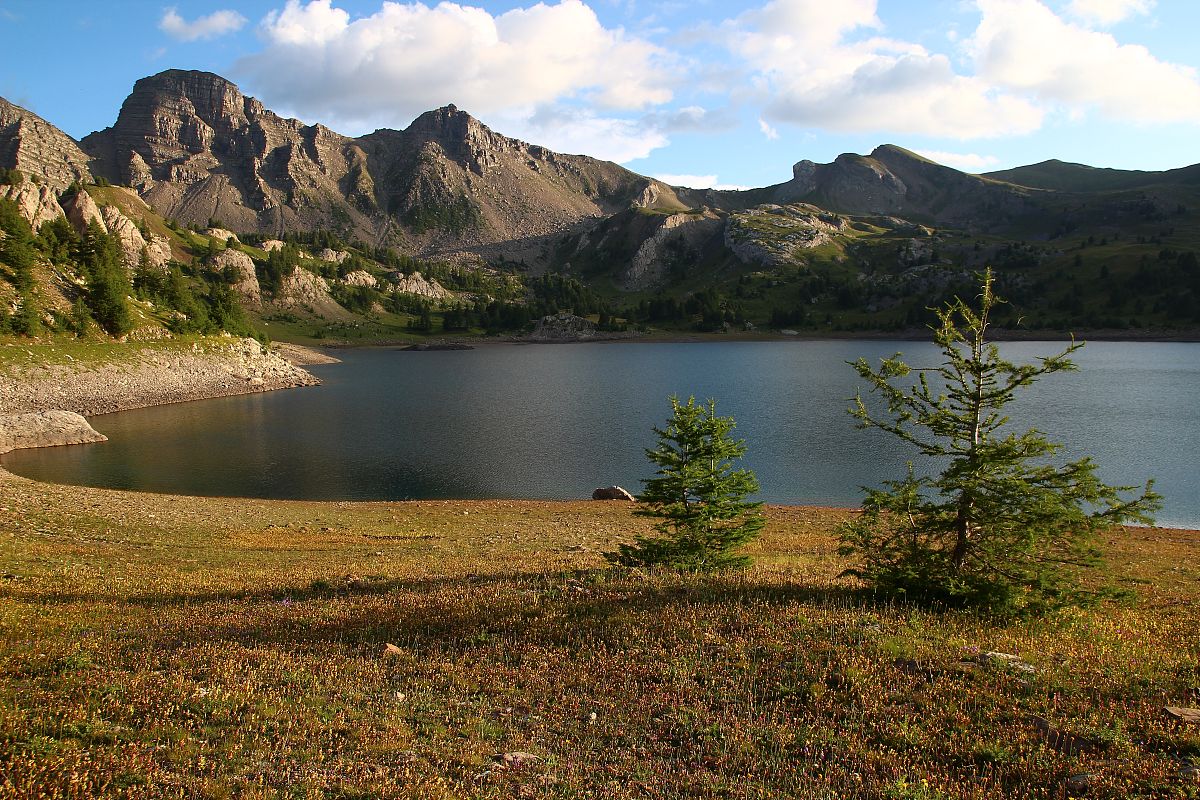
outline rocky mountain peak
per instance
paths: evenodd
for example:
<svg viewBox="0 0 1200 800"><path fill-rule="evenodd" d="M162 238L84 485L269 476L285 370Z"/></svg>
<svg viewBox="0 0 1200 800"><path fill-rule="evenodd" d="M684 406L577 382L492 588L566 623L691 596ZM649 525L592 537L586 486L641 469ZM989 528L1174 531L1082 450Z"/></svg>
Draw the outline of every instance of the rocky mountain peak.
<svg viewBox="0 0 1200 800"><path fill-rule="evenodd" d="M497 134L473 116L451 104L441 108L427 112L418 117L404 132L405 136L420 143L436 143L448 157L479 175L483 175L491 168L497 165L500 151L526 149L524 143Z"/></svg>
<svg viewBox="0 0 1200 800"><path fill-rule="evenodd" d="M89 157L70 136L37 115L0 97L0 167L15 168L31 176L37 176L55 188L62 189L76 181L91 181L91 175L88 164Z"/></svg>

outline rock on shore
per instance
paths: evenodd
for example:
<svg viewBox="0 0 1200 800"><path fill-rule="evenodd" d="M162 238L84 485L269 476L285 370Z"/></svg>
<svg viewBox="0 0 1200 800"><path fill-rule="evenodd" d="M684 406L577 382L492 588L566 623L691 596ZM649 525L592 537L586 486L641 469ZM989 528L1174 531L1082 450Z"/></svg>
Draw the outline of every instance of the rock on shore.
<svg viewBox="0 0 1200 800"><path fill-rule="evenodd" d="M312 385L320 383L316 377L273 352L265 350L255 339L229 339L192 343L190 348L149 347L129 352L125 358L112 362L58 364L24 368L20 373L0 382L0 414L18 414L59 409L88 416L170 403Z"/></svg>
<svg viewBox="0 0 1200 800"><path fill-rule="evenodd" d="M107 437L94 430L80 414L59 410L51 410L22 414L0 414L0 454L18 449L88 443L106 441Z"/></svg>

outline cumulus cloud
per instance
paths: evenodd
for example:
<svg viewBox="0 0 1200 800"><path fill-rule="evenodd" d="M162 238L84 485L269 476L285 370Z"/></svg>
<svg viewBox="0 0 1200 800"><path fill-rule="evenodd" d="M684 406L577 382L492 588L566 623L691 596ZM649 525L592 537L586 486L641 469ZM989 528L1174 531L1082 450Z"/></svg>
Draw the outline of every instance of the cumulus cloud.
<svg viewBox="0 0 1200 800"><path fill-rule="evenodd" d="M1038 0L977 0L983 18L967 45L974 57L978 73L984 80L1079 115L1093 109L1112 119L1146 123L1200 122L1200 82L1195 69L1158 60L1146 47L1119 43L1112 35L1067 22Z"/></svg>
<svg viewBox="0 0 1200 800"><path fill-rule="evenodd" d="M1072 15L1084 21L1103 26L1110 26L1122 21L1134 15L1144 15L1149 14L1156 4L1154 0L1071 0L1068 10Z"/></svg>
<svg viewBox="0 0 1200 800"><path fill-rule="evenodd" d="M477 116L533 108L570 99L585 100L590 106L611 111L639 110L669 101L673 95L667 78L675 61L669 53L648 41L605 26L582 0L561 0L555 4L540 3L494 15L481 8L448 2L437 4L384 2L376 13L354 19L331 0L289 0L283 8L267 15L259 29L266 45L262 51L239 61L238 69L267 99L303 115L322 117L347 126L401 125L425 110L453 102Z"/></svg>
<svg viewBox="0 0 1200 800"><path fill-rule="evenodd" d="M245 17L233 10L219 10L207 15L188 21L181 16L173 6L165 9L159 23L159 29L175 39L188 42L204 39L211 39L240 30L247 22Z"/></svg>
<svg viewBox="0 0 1200 800"><path fill-rule="evenodd" d="M745 13L725 25L723 32L731 49L753 67L766 100L765 120L845 132L882 131L964 139L1024 133L1040 127L1044 113L1037 105L1011 92L1001 90L976 77L957 74L949 58L914 44L879 36L882 25L877 15L876 0L846 0L833 7L822 0L773 0L761 8Z"/></svg>
<svg viewBox="0 0 1200 800"><path fill-rule="evenodd" d="M664 131L644 121L603 116L584 108L547 105L528 115L517 114L499 115L495 120L503 131L562 153L586 154L601 159L624 163L647 157L652 151L669 145L669 139Z"/></svg>
<svg viewBox="0 0 1200 800"><path fill-rule="evenodd" d="M999 159L994 156L971 153L961 153L936 150L927 150L923 149L915 151L920 155L944 165L953 167L967 172L976 173L985 171L999 164Z"/></svg>

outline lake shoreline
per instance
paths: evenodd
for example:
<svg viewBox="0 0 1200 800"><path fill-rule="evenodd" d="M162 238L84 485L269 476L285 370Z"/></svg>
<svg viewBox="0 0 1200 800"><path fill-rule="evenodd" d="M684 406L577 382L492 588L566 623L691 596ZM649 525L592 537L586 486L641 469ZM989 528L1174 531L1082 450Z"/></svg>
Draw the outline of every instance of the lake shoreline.
<svg viewBox="0 0 1200 800"><path fill-rule="evenodd" d="M901 331L798 331L793 335L776 332L740 331L727 333L679 332L658 332L637 335L619 334L612 335L602 334L574 339L536 340L515 336L448 336L416 341L409 339L362 341L337 340L293 345L321 352L366 348L385 348L422 352L465 346L474 348L508 346L597 344L657 344L799 342L844 341L860 340L869 341L887 340L929 342L932 335L930 329L910 329ZM1168 332L1149 330L1137 331L1102 329L1072 333L1054 330L1027 331L1006 329L992 329L988 338L995 342L1061 342L1080 341L1146 343L1200 343L1200 329Z"/></svg>
<svg viewBox="0 0 1200 800"><path fill-rule="evenodd" d="M335 363L337 359L307 348L285 343L270 351L251 338L195 341L189 346L116 345L101 358L81 359L64 352L57 361L8 367L0 386L0 452L101 441L105 438L92 431L83 418L182 402L319 385L321 381L300 365ZM79 418L66 424L46 427L46 414L63 414Z"/></svg>

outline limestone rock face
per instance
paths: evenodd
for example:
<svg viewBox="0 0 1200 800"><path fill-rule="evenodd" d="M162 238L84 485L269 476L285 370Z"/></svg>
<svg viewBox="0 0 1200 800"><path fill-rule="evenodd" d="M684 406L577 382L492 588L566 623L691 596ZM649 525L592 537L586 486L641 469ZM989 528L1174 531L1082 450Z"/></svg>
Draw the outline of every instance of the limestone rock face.
<svg viewBox="0 0 1200 800"><path fill-rule="evenodd" d="M47 410L38 412L0 415L0 454L18 449L108 441L107 437L95 431L84 417L76 413L62 410Z"/></svg>
<svg viewBox="0 0 1200 800"><path fill-rule="evenodd" d="M253 260L246 254L237 250L227 249L217 254L213 260L212 267L215 271L224 271L231 268L237 276L233 288L243 302L256 308L261 307L262 301L261 290Z"/></svg>
<svg viewBox="0 0 1200 800"><path fill-rule="evenodd" d="M401 293L411 294L435 300L443 300L454 296L435 280L428 280L418 271L407 275L400 273L395 273L393 291Z"/></svg>
<svg viewBox="0 0 1200 800"><path fill-rule="evenodd" d="M335 251L329 248L325 248L316 254L316 258L322 261L341 264L351 255L346 251Z"/></svg>
<svg viewBox="0 0 1200 800"><path fill-rule="evenodd" d="M37 115L0 98L0 167L15 168L29 176L38 175L54 189L62 190L75 181L90 182L92 177L88 167L89 157L72 138Z"/></svg>
<svg viewBox="0 0 1200 800"><path fill-rule="evenodd" d="M558 314L543 317L536 324L534 330L528 338L532 341L577 341L594 337L597 332L597 325L589 320L569 313L562 312Z"/></svg>
<svg viewBox="0 0 1200 800"><path fill-rule="evenodd" d="M106 205L99 210L106 230L118 238L121 247L123 264L130 270L137 269L144 248L150 256L149 244L135 223L123 214L114 206ZM161 253L157 247L151 265L161 269L166 263L165 258L154 264L154 258L161 258Z"/></svg>
<svg viewBox="0 0 1200 800"><path fill-rule="evenodd" d="M629 290L639 290L653 287L663 282L674 259L699 261L698 255L714 236L719 236L724 228L724 221L717 215L706 208L702 214L675 214L664 217L658 229L640 245L623 276L623 286Z"/></svg>
<svg viewBox="0 0 1200 800"><path fill-rule="evenodd" d="M324 278L300 267L296 268L282 279L273 300L279 307L305 310L318 315L340 319L348 313L333 300L329 293L329 284Z"/></svg>
<svg viewBox="0 0 1200 800"><path fill-rule="evenodd" d="M107 232L108 230L102 214L96 203L86 191L79 191L61 202L67 218L77 233L82 236L92 222L96 222Z"/></svg>
<svg viewBox="0 0 1200 800"><path fill-rule="evenodd" d="M235 233L231 231L221 228L208 228L204 233L211 238L217 239L223 242L227 243L231 240L235 242L239 241Z"/></svg>
<svg viewBox="0 0 1200 800"><path fill-rule="evenodd" d="M341 281L346 285L376 288L378 284L378 280L368 272L364 270L357 270L346 274Z"/></svg>
<svg viewBox="0 0 1200 800"><path fill-rule="evenodd" d="M268 240L263 242L261 246L263 250L269 253L278 250L282 250L285 245L283 241L275 239L276 240Z"/></svg>
<svg viewBox="0 0 1200 800"><path fill-rule="evenodd" d="M65 216L65 212L59 203L57 192L47 185L37 185L28 179L17 185L0 185L0 197L11 200L16 204L22 216L28 221L35 232L46 222Z"/></svg>

